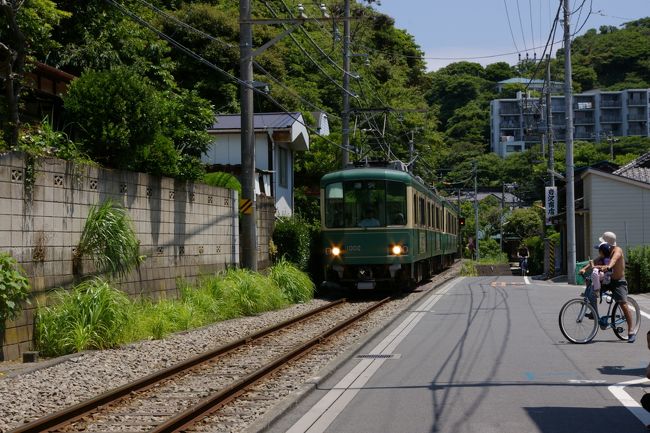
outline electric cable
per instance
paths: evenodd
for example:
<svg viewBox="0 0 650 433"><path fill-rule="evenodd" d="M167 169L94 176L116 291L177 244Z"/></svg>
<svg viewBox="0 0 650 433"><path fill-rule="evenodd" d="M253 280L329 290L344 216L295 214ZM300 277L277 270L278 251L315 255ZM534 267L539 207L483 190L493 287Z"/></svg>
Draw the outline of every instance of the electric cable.
<svg viewBox="0 0 650 433"><path fill-rule="evenodd" d="M516 0L517 11L520 28L524 45L525 52L528 52L525 34L523 26L523 21L521 16L520 5L519 0Z"/></svg>
<svg viewBox="0 0 650 433"><path fill-rule="evenodd" d="M260 94L289 116L295 121L303 126L310 131L318 135L318 131L298 118L292 111L288 110L285 106L270 95L261 90L254 87L251 83L247 83L209 61L166 34L156 28L150 23L139 16L127 8L113 0L104 0L119 10L124 14L137 22L168 42L175 48L201 63L220 73L240 85L248 88L254 92ZM343 150L343 146L331 140L326 137L320 136L325 141Z"/></svg>
<svg viewBox="0 0 650 433"><path fill-rule="evenodd" d="M512 40L516 50L516 53L520 53L520 51L517 45L515 36L514 35L510 18L509 10L508 9L507 0L503 0L503 1L505 8L508 25Z"/></svg>

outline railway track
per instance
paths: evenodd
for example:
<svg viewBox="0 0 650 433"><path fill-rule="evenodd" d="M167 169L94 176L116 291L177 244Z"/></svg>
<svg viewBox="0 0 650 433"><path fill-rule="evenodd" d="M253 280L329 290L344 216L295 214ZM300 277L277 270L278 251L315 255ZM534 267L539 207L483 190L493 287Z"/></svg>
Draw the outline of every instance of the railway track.
<svg viewBox="0 0 650 433"><path fill-rule="evenodd" d="M14 429L9 433L66 432L105 433L112 432L136 433L153 432L159 433L191 430L194 424L219 410L245 393L252 387L293 361L305 355L327 339L341 332L390 300L386 298L367 307L340 300L316 309L170 367L48 416L43 417Z"/></svg>

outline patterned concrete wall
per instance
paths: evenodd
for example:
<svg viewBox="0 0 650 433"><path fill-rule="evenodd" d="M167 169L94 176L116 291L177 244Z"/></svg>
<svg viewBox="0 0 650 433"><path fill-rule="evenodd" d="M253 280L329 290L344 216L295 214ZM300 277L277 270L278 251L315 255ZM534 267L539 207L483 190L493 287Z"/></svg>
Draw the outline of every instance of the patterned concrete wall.
<svg viewBox="0 0 650 433"><path fill-rule="evenodd" d="M4 359L14 359L31 347L34 308L38 302L43 302L48 291L56 287L69 286L73 281L72 257L91 205L111 199L126 207L133 221L145 260L141 267L123 279L119 286L131 296L144 295L158 298L176 295L176 279L180 277L192 278L202 273L214 272L239 263L239 251L237 193L226 189L150 176L145 174L79 166L57 159L43 158L31 165L21 153L0 154L0 251L9 252L19 261L27 272L32 285L32 307L27 306L19 319L8 323L3 344ZM92 263L84 261L81 268L85 275L93 274ZM259 222L264 227L268 222Z"/></svg>
<svg viewBox="0 0 650 433"><path fill-rule="evenodd" d="M267 269L271 264L269 250L270 242L272 238L276 210L274 197L262 196L257 196L256 201L256 217L257 227L258 249L258 269Z"/></svg>

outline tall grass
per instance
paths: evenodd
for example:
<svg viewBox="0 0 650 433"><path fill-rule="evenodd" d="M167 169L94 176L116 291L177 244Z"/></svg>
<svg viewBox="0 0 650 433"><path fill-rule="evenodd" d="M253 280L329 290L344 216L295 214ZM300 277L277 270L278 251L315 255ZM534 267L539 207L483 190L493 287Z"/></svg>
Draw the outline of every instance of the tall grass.
<svg viewBox="0 0 650 433"><path fill-rule="evenodd" d="M37 312L36 325L36 345L45 356L56 355L90 349L103 349L113 347L121 342L121 338L125 327L129 321L128 311L130 302L124 293L111 287L108 282L100 278L96 278L85 282L77 286L71 291L60 291L55 294L56 304L50 307L40 307Z"/></svg>
<svg viewBox="0 0 650 433"><path fill-rule="evenodd" d="M195 286L179 282L180 298L172 300L167 299L156 302L147 299L129 300L121 291L114 289L103 279L95 279L81 284L69 292L61 291L55 295L55 304L49 307L39 306L36 321L36 345L44 356L53 356L89 349L100 349L113 347L121 343L147 339L161 339L171 333L199 327L214 322L286 307L291 302L304 302L313 296L313 284L308 277L289 262L282 261L272 268L268 276L241 269L231 269L215 275L202 277Z"/></svg>
<svg viewBox="0 0 650 433"><path fill-rule="evenodd" d="M302 303L310 300L313 296L315 287L308 275L298 269L298 267L284 258L282 258L270 269L269 277L275 282L289 302L294 303Z"/></svg>
<svg viewBox="0 0 650 433"><path fill-rule="evenodd" d="M123 276L144 259L139 254L139 242L137 238L130 218L126 209L109 199L98 206L91 206L76 253L76 259L86 256L90 257L100 273L109 273L115 276Z"/></svg>

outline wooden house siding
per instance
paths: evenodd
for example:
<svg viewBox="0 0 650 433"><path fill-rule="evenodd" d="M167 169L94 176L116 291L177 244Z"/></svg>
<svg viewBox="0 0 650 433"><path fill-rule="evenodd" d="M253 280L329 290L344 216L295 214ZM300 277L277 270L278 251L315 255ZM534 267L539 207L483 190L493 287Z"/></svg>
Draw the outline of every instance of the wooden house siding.
<svg viewBox="0 0 650 433"><path fill-rule="evenodd" d="M593 253L593 247L602 233L606 231L613 231L617 236L617 243L624 248L646 244L650 244L650 184L647 185L622 179L616 179L614 175L594 173L588 173L585 178L585 207L589 209L588 217L589 222L585 228L589 236L590 249Z"/></svg>

